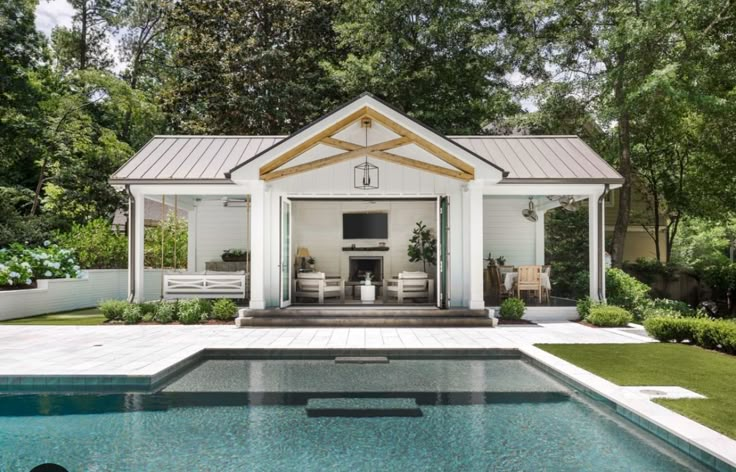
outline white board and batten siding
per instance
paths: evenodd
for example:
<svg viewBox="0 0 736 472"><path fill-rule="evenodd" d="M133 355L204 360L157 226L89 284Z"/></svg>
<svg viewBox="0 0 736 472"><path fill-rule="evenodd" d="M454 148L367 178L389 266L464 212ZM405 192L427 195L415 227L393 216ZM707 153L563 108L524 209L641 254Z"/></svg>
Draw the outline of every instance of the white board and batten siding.
<svg viewBox="0 0 736 472"><path fill-rule="evenodd" d="M417 221L422 221L436 235L436 201L354 201L336 200L302 201L292 202L293 220L293 233L294 251L298 247L306 247L311 255L316 261L316 270L348 279L349 257L374 256L383 257L384 278L396 276L401 271L423 271L423 264L410 262L407 254L408 244ZM388 239L343 239L342 230L342 214L347 213L367 213L370 212L384 212L388 214ZM376 247L382 242L388 247L389 251L343 251L342 247L350 247L353 243L357 247ZM428 266L427 271L431 272L435 270L434 266Z"/></svg>
<svg viewBox="0 0 736 472"><path fill-rule="evenodd" d="M189 237L196 241L193 249L194 255L190 254L190 260L188 266L188 272L200 272L205 270L205 262L212 261L221 261L221 255L225 249L247 249L248 217L247 209L241 203L225 207L221 199L216 200L203 200L196 205L189 229Z"/></svg>
<svg viewBox="0 0 736 472"><path fill-rule="evenodd" d="M522 215L522 210L528 207L528 197L492 196L483 198L483 258L487 257L490 251L495 259L500 256L505 256L507 265L535 265L535 246L537 225L525 219Z"/></svg>

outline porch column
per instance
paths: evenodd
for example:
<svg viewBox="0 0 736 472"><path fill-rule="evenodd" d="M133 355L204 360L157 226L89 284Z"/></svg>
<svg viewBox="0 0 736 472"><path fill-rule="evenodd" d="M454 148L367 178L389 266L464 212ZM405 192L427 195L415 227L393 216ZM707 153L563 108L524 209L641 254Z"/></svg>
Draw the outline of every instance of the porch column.
<svg viewBox="0 0 736 472"><path fill-rule="evenodd" d="M141 193L133 191L133 199L130 203L129 214L129 282L129 298L136 303L142 303L145 299L144 292L145 288L144 279L144 242L145 220L145 195Z"/></svg>
<svg viewBox="0 0 736 472"><path fill-rule="evenodd" d="M483 297L483 273L484 269L483 250L483 186L482 182L476 181L468 182L467 201L468 214L469 218L468 224L469 240L469 265L468 269L469 279L469 309L482 309L486 306Z"/></svg>
<svg viewBox="0 0 736 472"><path fill-rule="evenodd" d="M251 263L250 272L250 294L249 309L265 309L265 303L264 292L265 266L264 218L265 183L260 180L253 183L251 187L251 222L249 222Z"/></svg>
<svg viewBox="0 0 736 472"><path fill-rule="evenodd" d="M589 297L594 300L599 300L598 288L598 284L600 272L599 261L599 254L603 249L600 245L600 238L602 229L599 223L599 210L598 199L602 193L596 193L588 195L589 225Z"/></svg>
<svg viewBox="0 0 736 472"><path fill-rule="evenodd" d="M544 265L545 261L545 210L537 210L538 219L535 225L535 265Z"/></svg>

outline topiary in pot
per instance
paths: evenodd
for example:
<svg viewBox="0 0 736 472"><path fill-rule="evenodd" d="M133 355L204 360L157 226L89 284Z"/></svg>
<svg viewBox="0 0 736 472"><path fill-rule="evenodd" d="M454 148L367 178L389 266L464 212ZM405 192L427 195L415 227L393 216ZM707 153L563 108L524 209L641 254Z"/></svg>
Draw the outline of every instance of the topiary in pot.
<svg viewBox="0 0 736 472"><path fill-rule="evenodd" d="M518 298L512 297L503 301L500 308L500 316L502 319L515 320L519 320L523 317L526 307L524 301Z"/></svg>
<svg viewBox="0 0 736 472"><path fill-rule="evenodd" d="M217 299L212 305L211 312L212 318L223 321L230 321L236 316L237 312L237 305L230 299Z"/></svg>

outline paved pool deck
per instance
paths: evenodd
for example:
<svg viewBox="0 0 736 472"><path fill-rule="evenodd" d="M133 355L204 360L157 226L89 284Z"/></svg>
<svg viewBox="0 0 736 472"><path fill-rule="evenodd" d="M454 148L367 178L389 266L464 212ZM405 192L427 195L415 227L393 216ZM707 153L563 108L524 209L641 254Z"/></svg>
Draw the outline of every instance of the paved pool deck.
<svg viewBox="0 0 736 472"><path fill-rule="evenodd" d="M471 349L493 348L513 349L538 343L633 343L652 342L640 330L616 328L594 328L571 322L552 322L535 325L505 326L494 328L240 328L228 325L182 325L44 326L0 326L0 379L10 377L56 375L107 375L154 376L205 349L227 348L232 349Z"/></svg>

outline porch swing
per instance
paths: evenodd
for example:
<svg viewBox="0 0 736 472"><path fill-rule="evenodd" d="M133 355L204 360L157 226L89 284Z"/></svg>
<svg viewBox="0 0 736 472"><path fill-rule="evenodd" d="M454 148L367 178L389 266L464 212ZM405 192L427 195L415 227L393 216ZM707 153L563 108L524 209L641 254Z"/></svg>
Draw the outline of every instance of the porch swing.
<svg viewBox="0 0 736 472"><path fill-rule="evenodd" d="M250 260L246 260L246 271L227 273L220 272L216 273L205 271L201 273L189 272L182 273L177 270L178 231L174 230L173 251L173 267L170 273L165 273L165 236L166 196L162 194L162 210L159 222L161 229L161 299L206 298L227 298L246 299L246 282L249 276ZM178 220L178 195L174 195L174 208L175 216ZM250 222L250 207L248 203L246 220ZM250 232L247 232L248 248L250 245Z"/></svg>

